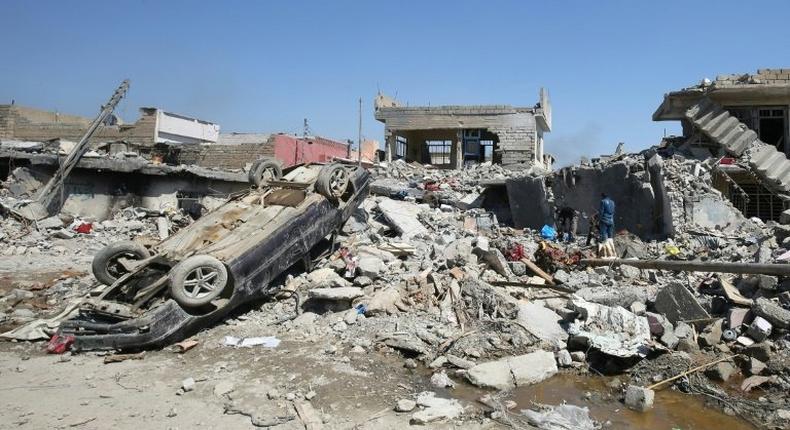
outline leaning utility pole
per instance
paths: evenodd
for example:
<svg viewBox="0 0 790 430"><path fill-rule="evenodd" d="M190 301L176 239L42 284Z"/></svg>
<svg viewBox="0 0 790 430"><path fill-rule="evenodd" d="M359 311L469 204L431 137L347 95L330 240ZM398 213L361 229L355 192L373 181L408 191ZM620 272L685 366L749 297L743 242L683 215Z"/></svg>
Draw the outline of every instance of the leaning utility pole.
<svg viewBox="0 0 790 430"><path fill-rule="evenodd" d="M59 211L61 203L60 201L56 208L51 207L55 198L59 195L67 177L89 148L89 140L94 133L106 120L129 89L129 80L124 80L111 97L107 104L103 105L100 113L90 125L81 139L72 149L61 163L58 169L50 180L40 191L35 200L20 208L16 212L25 218L32 220L37 220L45 218L51 214L50 210Z"/></svg>
<svg viewBox="0 0 790 430"><path fill-rule="evenodd" d="M362 162L361 154L362 152L362 99L360 96L359 101L359 113L358 136L358 166L361 166Z"/></svg>

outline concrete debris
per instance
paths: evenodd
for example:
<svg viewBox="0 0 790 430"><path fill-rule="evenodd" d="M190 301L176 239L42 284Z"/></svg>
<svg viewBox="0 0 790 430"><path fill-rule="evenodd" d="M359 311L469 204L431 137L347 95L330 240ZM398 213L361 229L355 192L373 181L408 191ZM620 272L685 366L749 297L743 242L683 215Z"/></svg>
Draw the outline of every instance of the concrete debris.
<svg viewBox="0 0 790 430"><path fill-rule="evenodd" d="M649 350L651 333L647 318L636 315L621 307L610 307L588 302L582 299L577 299L570 302L579 314L579 319L570 325L568 330L573 340L589 346L609 355L621 357L645 356Z"/></svg>
<svg viewBox="0 0 790 430"><path fill-rule="evenodd" d="M362 288L357 287L340 287L336 288L316 288L308 290L308 297L314 299L337 301L347 301L349 302L356 298L363 296Z"/></svg>
<svg viewBox="0 0 790 430"><path fill-rule="evenodd" d="M328 428L348 427L333 407L313 410L309 402L319 400L322 407L336 401L324 378L336 369L353 390L365 393L374 382L403 396L387 398L386 413L417 424L480 418L466 418L460 401L437 396L459 395L465 382L486 389L511 390L545 381L558 373L585 372L587 368L618 376L617 391L625 387L625 405L640 412L654 407L655 393L644 387L694 367L690 357L740 355L734 362L720 362L693 377L672 381L680 389L722 396L704 386L706 380L739 380L738 373L768 379L750 380L766 391L767 404L780 406L788 388L785 370L789 353L790 305L781 299L790 295L790 283L780 276L748 273L727 280L695 272L623 265L594 267L579 263L595 256L595 223L591 221L601 191L610 193L618 204L614 245L617 257L633 262L774 264L790 258L790 226L743 216L713 185L714 164L652 151L639 154L617 154L557 172L507 168L490 163L457 170L440 169L400 160L373 165L371 192L340 229L335 246L311 250L312 261L297 264L269 285L278 297L224 319L224 324L205 326L194 338L202 346L177 357L189 365L218 345L299 348L298 369L285 362L280 370L253 381L262 391L233 376L243 361L228 360L197 381L211 381L206 388L187 377L179 392L197 396L213 394L228 403L228 411L253 397L259 410L243 411L253 423L277 426L287 423ZM179 210L152 210L126 204L126 208L91 217L66 211L25 226L9 216L0 222L0 274L19 277L30 266L42 272L51 261L78 261L81 269L90 266L92 256L107 244L135 239L149 251L164 237L171 238L192 222ZM49 340L64 318L47 318L70 301L93 297L94 278L73 272L70 265L53 282L19 281L0 296L0 325L14 330L2 336L20 340ZM521 412L532 426L545 429L596 428L585 407L558 405ZM554 208L567 204L579 210L577 238L547 244L538 232L543 225L555 226ZM28 198L44 181L33 168L13 169L0 194L0 203ZM383 379L375 363L384 355L401 362ZM321 359L332 364L322 375L299 381L309 369L322 368ZM255 350L251 362L267 362L276 351ZM418 380L440 393L422 393L412 400ZM386 427L377 413L369 425ZM245 352L225 347L223 354L239 355ZM593 225L590 244L585 241L589 224ZM209 305L222 306L225 295ZM262 326L270 336L257 338ZM189 375L177 375L170 387Z"/></svg>
<svg viewBox="0 0 790 430"><path fill-rule="evenodd" d="M626 390L625 399L625 404L630 408L639 411L645 411L651 409L654 403L655 392L651 389L633 385L629 385Z"/></svg>
<svg viewBox="0 0 790 430"><path fill-rule="evenodd" d="M417 405L417 404L414 400L408 399L402 399L397 402L395 409L398 412L411 412Z"/></svg>
<svg viewBox="0 0 790 430"><path fill-rule="evenodd" d="M687 321L702 320L710 316L691 293L681 283L673 282L663 288L656 297L654 306L657 311L665 315L673 324L679 321Z"/></svg>
<svg viewBox="0 0 790 430"><path fill-rule="evenodd" d="M538 411L532 410L522 410L521 414L527 417L530 424L541 430L568 430L572 429L583 430L593 430L599 428L589 415L589 409L586 407L580 407L568 404L563 404L557 406L545 407Z"/></svg>
<svg viewBox="0 0 790 430"><path fill-rule="evenodd" d="M466 377L472 384L482 387L495 388L501 390L507 390L516 387L535 384L556 374L558 370L554 355L547 351L537 351L532 353L485 363L479 364L469 369L466 373Z"/></svg>
<svg viewBox="0 0 790 430"><path fill-rule="evenodd" d="M560 324L562 318L555 312L538 303L532 302L527 303L519 303L517 322L533 335L546 342L552 349L560 349L564 348L569 334L564 330Z"/></svg>
<svg viewBox="0 0 790 430"><path fill-rule="evenodd" d="M785 309L767 298L761 297L756 299L751 311L756 315L763 318L775 326L784 329L790 328L790 310Z"/></svg>
<svg viewBox="0 0 790 430"><path fill-rule="evenodd" d="M454 399L447 399L438 397L432 392L423 392L418 395L416 402L423 409L413 414L411 419L414 424L427 424L440 421L451 420L459 417L463 413L464 409L458 401Z"/></svg>

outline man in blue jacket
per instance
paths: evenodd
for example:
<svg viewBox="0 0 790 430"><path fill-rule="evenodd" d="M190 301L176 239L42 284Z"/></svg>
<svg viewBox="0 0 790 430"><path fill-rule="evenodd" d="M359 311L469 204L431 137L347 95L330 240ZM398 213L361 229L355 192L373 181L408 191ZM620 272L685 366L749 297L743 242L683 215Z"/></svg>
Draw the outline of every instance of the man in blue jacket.
<svg viewBox="0 0 790 430"><path fill-rule="evenodd" d="M601 240L600 242L601 248L601 256L612 258L616 255L613 242L614 226L615 202L604 193L602 193L599 211L598 215L599 219L599 228Z"/></svg>

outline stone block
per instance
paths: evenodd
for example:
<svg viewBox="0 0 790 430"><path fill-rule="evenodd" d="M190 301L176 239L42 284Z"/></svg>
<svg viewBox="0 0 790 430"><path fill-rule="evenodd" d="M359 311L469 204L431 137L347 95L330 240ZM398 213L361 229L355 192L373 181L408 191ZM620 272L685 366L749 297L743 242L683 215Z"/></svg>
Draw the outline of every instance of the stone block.
<svg viewBox="0 0 790 430"><path fill-rule="evenodd" d="M771 334L772 330L772 326L770 322L763 318L758 316L754 318L748 329L746 334L758 343L766 339Z"/></svg>
<svg viewBox="0 0 790 430"><path fill-rule="evenodd" d="M751 311L756 315L764 318L774 326L785 329L786 328L790 328L790 312L770 300L763 297L756 299Z"/></svg>
<svg viewBox="0 0 790 430"><path fill-rule="evenodd" d="M660 291L656 297L655 304L655 309L666 316L673 324L679 321L697 320L711 317L698 302L694 296L686 287L679 283L674 282L669 284Z"/></svg>
<svg viewBox="0 0 790 430"><path fill-rule="evenodd" d="M712 323L705 327L705 328L699 336L698 340L701 347L712 347L720 343L722 338L722 326L723 320L717 320Z"/></svg>
<svg viewBox="0 0 790 430"><path fill-rule="evenodd" d="M741 326L750 322L750 310L746 308L732 308L728 311L727 320L727 324L728 328L733 329L737 328Z"/></svg>
<svg viewBox="0 0 790 430"><path fill-rule="evenodd" d="M728 380L737 370L733 364L729 362L720 362L706 370L706 375L710 378L714 380L724 382Z"/></svg>
<svg viewBox="0 0 790 430"><path fill-rule="evenodd" d="M625 400L625 404L631 409L644 412L652 408L654 403L655 391L646 388L633 385L629 385L626 390Z"/></svg>

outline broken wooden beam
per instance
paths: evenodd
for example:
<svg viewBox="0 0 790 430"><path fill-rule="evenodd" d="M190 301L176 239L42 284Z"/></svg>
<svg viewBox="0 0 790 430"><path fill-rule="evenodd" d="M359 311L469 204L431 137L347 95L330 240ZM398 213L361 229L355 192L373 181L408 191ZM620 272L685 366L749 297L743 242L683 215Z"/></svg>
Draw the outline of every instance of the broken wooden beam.
<svg viewBox="0 0 790 430"><path fill-rule="evenodd" d="M573 293L574 290L560 286L554 285L546 285L530 283L521 282L505 281L491 281L490 284L494 286L510 286L528 288L549 289L554 290L565 293Z"/></svg>
<svg viewBox="0 0 790 430"><path fill-rule="evenodd" d="M533 262L523 257L520 261L524 263L531 271L546 281L548 285L552 286L557 285L553 277L545 272L541 269Z"/></svg>
<svg viewBox="0 0 790 430"><path fill-rule="evenodd" d="M695 261L667 260L647 260L625 259L584 259L579 262L585 265L596 267L599 266L616 266L625 265L643 269L652 269L677 271L710 272L738 274L758 274L778 276L790 276L790 264L733 263L729 262Z"/></svg>

